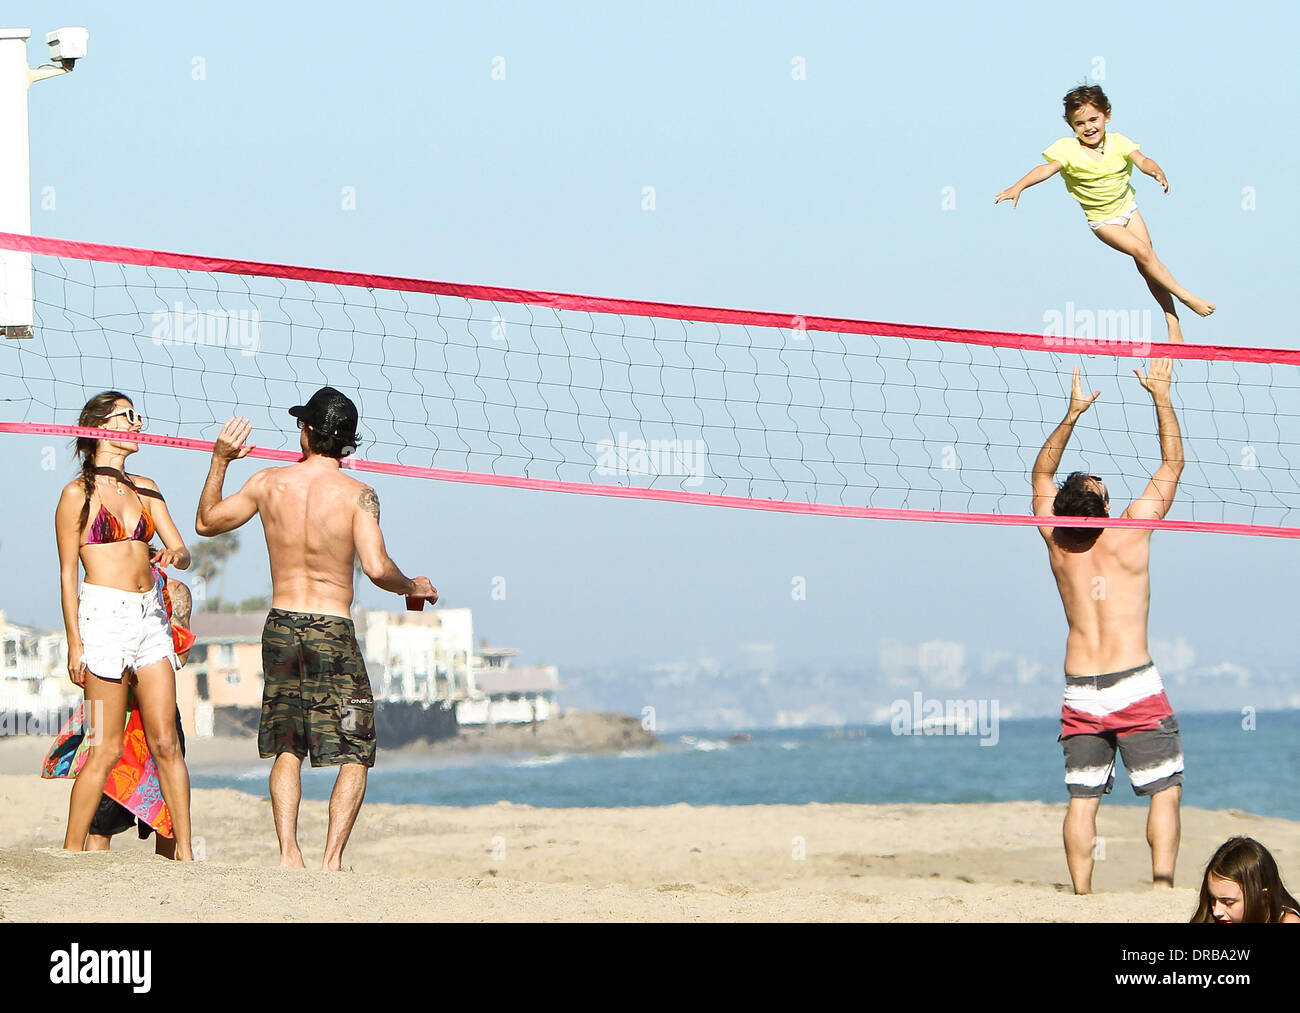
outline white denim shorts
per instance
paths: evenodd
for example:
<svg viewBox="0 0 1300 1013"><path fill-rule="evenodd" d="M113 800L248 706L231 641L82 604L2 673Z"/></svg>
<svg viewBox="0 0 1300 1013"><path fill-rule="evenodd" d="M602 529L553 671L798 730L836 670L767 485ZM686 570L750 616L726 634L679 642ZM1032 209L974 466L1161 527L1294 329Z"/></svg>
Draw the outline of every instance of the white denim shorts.
<svg viewBox="0 0 1300 1013"><path fill-rule="evenodd" d="M156 589L141 593L123 591L115 588L83 583L79 595L78 626L83 646L83 664L100 679L120 681L125 669L137 669L164 659L169 660L174 671L180 667L164 605Z"/></svg>
<svg viewBox="0 0 1300 1013"><path fill-rule="evenodd" d="M1088 224L1093 231L1104 225L1113 225L1122 227L1126 226L1133 215L1137 212L1138 208L1136 201L1134 201L1118 216L1106 220L1098 221L1089 221Z"/></svg>

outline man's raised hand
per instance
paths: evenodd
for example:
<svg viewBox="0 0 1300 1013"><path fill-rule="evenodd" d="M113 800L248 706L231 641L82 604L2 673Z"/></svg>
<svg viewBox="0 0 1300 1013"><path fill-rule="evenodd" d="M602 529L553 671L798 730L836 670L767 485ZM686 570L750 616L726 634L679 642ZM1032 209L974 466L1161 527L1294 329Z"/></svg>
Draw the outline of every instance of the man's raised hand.
<svg viewBox="0 0 1300 1013"><path fill-rule="evenodd" d="M1172 358L1160 358L1150 360L1148 372L1145 376L1139 369L1135 368L1134 372L1143 387L1157 400L1161 397L1168 397L1170 388L1172 372Z"/></svg>
<svg viewBox="0 0 1300 1013"><path fill-rule="evenodd" d="M224 425L214 444L213 451L214 457L232 460L243 458L254 449L251 445L245 447L244 442L252 430L251 421L245 417L231 417Z"/></svg>
<svg viewBox="0 0 1300 1013"><path fill-rule="evenodd" d="M1080 368L1074 366L1072 390L1068 415L1076 418L1082 415L1092 404L1100 394L1100 390L1096 390L1089 396L1085 397L1082 390Z"/></svg>

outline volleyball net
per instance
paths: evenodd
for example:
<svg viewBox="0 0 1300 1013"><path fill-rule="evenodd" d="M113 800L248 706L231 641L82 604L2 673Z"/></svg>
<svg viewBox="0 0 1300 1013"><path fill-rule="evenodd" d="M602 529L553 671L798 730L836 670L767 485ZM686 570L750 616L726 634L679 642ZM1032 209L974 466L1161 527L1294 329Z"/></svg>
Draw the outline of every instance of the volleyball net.
<svg viewBox="0 0 1300 1013"><path fill-rule="evenodd" d="M140 442L207 451L228 416L249 416L258 457L296 461L299 435L287 410L327 384L351 396L359 407L361 446L350 468L422 478L791 512L916 520L1030 524L1029 470L1045 438L1066 412L1074 365L1082 366L1084 387L1102 394L1078 424L1061 467L1103 476L1116 507L1139 495L1161 460L1151 399L1132 372L1154 355L1175 357L1173 392L1187 462L1172 515L1165 521L1092 520L1089 526L1129 525L1300 537L1300 487L1291 465L1300 461L1300 351L1145 342L1116 314L1103 337L970 330L670 304L458 284L168 253L0 233L1 341L0 431L72 436L84 401L103 389L123 390L149 418Z"/></svg>

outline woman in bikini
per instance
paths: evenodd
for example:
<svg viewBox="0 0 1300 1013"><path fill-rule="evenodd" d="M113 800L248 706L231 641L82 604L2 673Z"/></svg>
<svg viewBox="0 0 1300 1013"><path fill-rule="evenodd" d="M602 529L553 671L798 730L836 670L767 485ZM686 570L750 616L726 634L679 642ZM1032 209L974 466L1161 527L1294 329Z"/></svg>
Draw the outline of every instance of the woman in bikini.
<svg viewBox="0 0 1300 1013"><path fill-rule="evenodd" d="M79 426L123 431L123 439L77 438L82 474L64 488L55 515L70 678L84 688L90 746L86 761L72 788L64 847L75 852L83 850L110 771L122 754L129 677L134 675L137 701L148 745L157 765L159 783L173 820L176 860L191 860L190 783L175 727L177 655L165 609L152 566L187 568L191 558L154 481L124 473L125 458L140 448L128 438L143 427L144 420L124 394L108 390L88 400L78 420ZM166 546L151 557L147 544L156 532ZM79 597L77 592L78 560L86 573Z"/></svg>

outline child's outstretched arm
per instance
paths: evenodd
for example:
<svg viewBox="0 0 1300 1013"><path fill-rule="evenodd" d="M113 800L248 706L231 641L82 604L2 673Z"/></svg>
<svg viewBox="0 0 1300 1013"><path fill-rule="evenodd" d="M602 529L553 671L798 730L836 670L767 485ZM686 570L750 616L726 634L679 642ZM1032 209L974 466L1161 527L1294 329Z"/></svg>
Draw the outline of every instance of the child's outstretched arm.
<svg viewBox="0 0 1300 1013"><path fill-rule="evenodd" d="M1163 171L1154 160L1144 155L1138 150L1134 150L1127 157L1139 170L1155 179L1163 188L1166 195L1171 190Z"/></svg>
<svg viewBox="0 0 1300 1013"><path fill-rule="evenodd" d="M995 198L995 204L1011 198L1013 202L1013 209L1017 205L1020 194L1027 188L1050 178L1062 169L1061 163L1052 161L1035 167L1013 186L997 194Z"/></svg>

